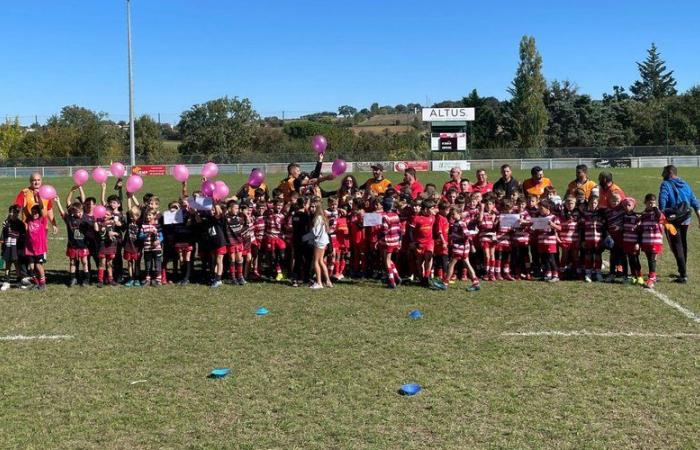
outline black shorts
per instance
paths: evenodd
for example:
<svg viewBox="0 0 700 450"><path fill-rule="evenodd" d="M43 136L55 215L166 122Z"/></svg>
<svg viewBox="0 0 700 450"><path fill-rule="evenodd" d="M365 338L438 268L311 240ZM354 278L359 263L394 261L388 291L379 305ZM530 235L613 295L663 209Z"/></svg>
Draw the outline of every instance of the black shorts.
<svg viewBox="0 0 700 450"><path fill-rule="evenodd" d="M27 258L30 264L45 264L46 262L46 254L42 254L40 255L27 255Z"/></svg>

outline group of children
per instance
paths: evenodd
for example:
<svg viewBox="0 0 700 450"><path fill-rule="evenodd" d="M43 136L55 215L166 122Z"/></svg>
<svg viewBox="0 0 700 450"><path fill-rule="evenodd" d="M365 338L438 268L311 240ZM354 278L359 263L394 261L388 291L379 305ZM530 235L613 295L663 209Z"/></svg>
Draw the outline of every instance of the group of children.
<svg viewBox="0 0 700 450"><path fill-rule="evenodd" d="M551 188L542 198L517 192L507 197L503 191L485 193L448 190L444 195L430 185L415 199L410 191L390 187L381 194L355 187L334 192L324 206L318 186L301 186L300 192L267 191L245 187L240 191L250 195L205 203L202 192L187 193L187 183L183 183L181 196L163 208L157 195L144 194L141 202L129 194L124 205L120 194L106 197L103 184L101 202L85 195L82 187L72 187L64 206L58 197L54 201L66 226L69 285L87 285L96 280L97 286L158 286L164 283L202 281L218 288L224 281L241 285L251 280L290 280L294 286L309 282L318 266L311 263L313 252L307 238L315 218L321 216L330 240L325 252L325 266L333 279L341 280L346 277L383 279L391 289L406 281L442 288L458 279L471 281L468 290L479 290L481 280L496 281L581 279L587 282L602 281L602 253L610 250L610 281L622 280L652 288L656 280L656 260L662 249L665 220L653 194L646 194L643 211L637 213L635 199L612 196L608 209L599 209L597 196L567 195L562 201ZM47 210L38 202L24 219L18 206L11 206L2 230L2 255L6 265L6 279L1 289L9 289L11 269L14 265L18 276L30 274L33 288L45 289L44 263L47 250ZM648 262L648 277L644 281L639 257L643 252ZM195 260L200 261L200 270L195 272Z"/></svg>

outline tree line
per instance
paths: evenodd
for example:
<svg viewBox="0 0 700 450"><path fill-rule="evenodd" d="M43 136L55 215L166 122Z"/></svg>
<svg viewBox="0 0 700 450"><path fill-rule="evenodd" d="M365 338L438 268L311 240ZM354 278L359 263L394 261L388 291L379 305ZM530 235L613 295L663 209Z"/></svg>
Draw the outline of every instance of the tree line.
<svg viewBox="0 0 700 450"><path fill-rule="evenodd" d="M645 59L637 63L639 78L627 89L616 85L600 99L581 93L575 84L567 80L546 82L543 73L543 61L533 37L523 36L519 46L519 63L506 100L480 96L475 88L459 100L445 100L429 106L436 107L476 107L476 120L468 125L469 147L476 149L518 149L514 155L541 156L542 149L573 147L609 147L694 144L700 142L700 86L695 86L680 95L676 90L676 82L656 46L652 44ZM302 159L309 156L309 139L317 133L328 137L330 153L350 158L391 159L424 158L429 147L426 125L420 121L420 103L410 103L391 106L374 103L368 108L359 109L349 105L340 106L337 112L321 112L290 120L259 116L248 98L225 97L194 105L182 113L177 125L161 124L145 115L136 119L136 148L140 162L151 163L214 159L225 162L277 160L283 154L285 158ZM38 160L80 158L93 162L105 162L124 158L128 147L128 124L110 120L106 114L71 104L43 123L23 128L16 119L0 124L0 159L5 161L30 156ZM379 125L362 127L377 116L396 117L395 121L379 121ZM398 132L384 127L387 123L404 125Z"/></svg>

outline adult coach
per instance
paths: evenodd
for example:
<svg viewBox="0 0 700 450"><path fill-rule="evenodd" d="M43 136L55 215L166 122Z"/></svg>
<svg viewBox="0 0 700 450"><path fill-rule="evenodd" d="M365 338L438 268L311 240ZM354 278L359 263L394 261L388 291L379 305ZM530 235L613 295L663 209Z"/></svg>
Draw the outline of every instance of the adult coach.
<svg viewBox="0 0 700 450"><path fill-rule="evenodd" d="M471 192L478 192L482 194L485 194L489 192L493 191L493 183L488 182L488 178L485 169L478 169L476 172L476 182L471 185Z"/></svg>
<svg viewBox="0 0 700 450"><path fill-rule="evenodd" d="M531 170L531 178L524 181L522 187L524 192L528 195L542 196L546 187L551 187L552 185L551 180L545 177L544 178L543 169L539 166L534 166Z"/></svg>
<svg viewBox="0 0 700 450"><path fill-rule="evenodd" d="M512 167L508 164L503 164L500 169L501 174L501 178L494 183L493 187L494 191L497 190L503 190L505 193L507 198L511 197L512 193L517 191L519 187L519 183L512 175Z"/></svg>
<svg viewBox="0 0 700 450"><path fill-rule="evenodd" d="M668 208L678 208L681 204L685 203L694 210L695 214L700 222L700 203L692 189L688 183L677 175L677 168L673 165L664 166L662 173L663 180L660 186L658 201L658 206L662 211ZM679 275L674 281L680 283L687 283L687 273L686 269L687 259L687 234L689 226L691 222L691 216L680 225L676 226L677 232L674 236L666 230L666 236L677 263Z"/></svg>
<svg viewBox="0 0 700 450"><path fill-rule="evenodd" d="M613 177L611 172L601 172L598 178L599 184L598 182L599 208L601 209L605 209L609 207L609 201L613 194L616 194L620 196L620 200L624 200L625 194L623 190L613 182Z"/></svg>
<svg viewBox="0 0 700 450"><path fill-rule="evenodd" d="M411 167L404 169L404 181L397 186L399 191L401 191L406 188L410 189L412 199L417 199L424 189L422 184L418 181L417 176L416 170Z"/></svg>
<svg viewBox="0 0 700 450"><path fill-rule="evenodd" d="M585 164L581 164L576 166L576 178L568 184L567 191L568 195L576 196L576 191L580 188L584 193L587 201L596 185L594 181L589 179L588 174L588 168Z"/></svg>
<svg viewBox="0 0 700 450"><path fill-rule="evenodd" d="M302 173L300 165L296 163L290 163L287 167L288 176L281 181L278 188L284 195L285 201L289 201L290 197L293 192L298 192L296 180ZM324 155L323 153L319 153L316 165L314 170L309 177L311 179L320 177ZM309 180L305 180L301 185L306 185Z"/></svg>
<svg viewBox="0 0 700 450"><path fill-rule="evenodd" d="M384 177L384 168L382 164L377 163L371 166L373 177L366 181L359 189L367 190L371 191L377 195L384 194L388 188L392 185L391 181Z"/></svg>
<svg viewBox="0 0 700 450"><path fill-rule="evenodd" d="M450 189L454 189L458 192L462 191L461 190L461 186L462 178L461 176L462 172L461 168L457 167L453 167L450 171L450 180L444 183L442 189L442 195L445 197Z"/></svg>
<svg viewBox="0 0 700 450"><path fill-rule="evenodd" d="M21 190L15 200L14 204L20 207L23 221L25 221L30 215L30 211L33 206L40 203L47 212L48 218L52 226L52 233L57 235L58 229L55 216L53 210L53 202L50 200L41 199L39 195L39 190L42 185L42 177L40 173L35 172L30 175L28 187Z"/></svg>

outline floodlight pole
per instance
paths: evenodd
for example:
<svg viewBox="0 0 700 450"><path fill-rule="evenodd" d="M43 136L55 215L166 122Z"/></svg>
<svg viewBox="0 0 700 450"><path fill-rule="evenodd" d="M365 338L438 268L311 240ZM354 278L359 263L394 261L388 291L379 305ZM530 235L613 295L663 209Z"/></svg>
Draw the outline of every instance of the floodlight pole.
<svg viewBox="0 0 700 450"><path fill-rule="evenodd" d="M134 102L133 98L134 94L133 86L132 65L132 54L131 31L131 0L126 0L127 18L127 29L128 51L128 72L129 94L129 135L130 157L130 164L132 167L136 164L135 147L135 136L134 113Z"/></svg>

